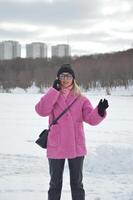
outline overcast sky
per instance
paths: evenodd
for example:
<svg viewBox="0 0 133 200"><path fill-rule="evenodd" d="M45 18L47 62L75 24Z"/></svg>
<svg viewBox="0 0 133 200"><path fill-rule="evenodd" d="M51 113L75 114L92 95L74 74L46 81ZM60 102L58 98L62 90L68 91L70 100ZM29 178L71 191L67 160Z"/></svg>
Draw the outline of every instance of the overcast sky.
<svg viewBox="0 0 133 200"><path fill-rule="evenodd" d="M79 55L85 54L89 54L122 50L127 49L133 47L133 0L64 0L0 0L0 41L7 40L13 40L18 41L22 44L23 48L22 55L24 58L25 54L24 48L25 44L33 42L43 42L47 44L50 51L51 44L52 45L64 43L69 43L71 46L72 55L78 54Z"/></svg>

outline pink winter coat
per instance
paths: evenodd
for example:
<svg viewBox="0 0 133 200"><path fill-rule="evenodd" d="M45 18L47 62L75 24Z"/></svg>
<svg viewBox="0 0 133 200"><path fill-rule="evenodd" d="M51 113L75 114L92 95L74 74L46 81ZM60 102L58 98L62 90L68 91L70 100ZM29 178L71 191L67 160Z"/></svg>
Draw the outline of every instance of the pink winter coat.
<svg viewBox="0 0 133 200"><path fill-rule="evenodd" d="M84 133L83 122L85 122L91 125L96 125L100 123L105 117L100 117L97 111L97 107L94 109L91 104L89 100L84 96L80 96L77 100L65 114L58 120L57 124L53 125L52 126L48 136L47 151L47 157L49 158L58 159L69 158L73 158L86 155L87 152L85 142L85 137ZM66 100L65 99L63 95L58 91L53 88L50 88L48 92L42 97L40 101L36 104L35 109L37 113L41 116L46 117L44 116L49 116L49 123L51 123L53 118L57 117L57 116L77 97L71 93L73 92L70 92Z"/></svg>

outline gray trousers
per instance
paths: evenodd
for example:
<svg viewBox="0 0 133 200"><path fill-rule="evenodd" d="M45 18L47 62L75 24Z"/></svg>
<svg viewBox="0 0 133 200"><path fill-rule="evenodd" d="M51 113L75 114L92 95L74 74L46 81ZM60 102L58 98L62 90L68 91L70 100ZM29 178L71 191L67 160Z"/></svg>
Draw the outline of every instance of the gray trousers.
<svg viewBox="0 0 133 200"><path fill-rule="evenodd" d="M72 159L68 159L69 170L70 174L70 182L71 190L72 200L85 200L85 192L83 188L82 177L83 179L82 171L83 173L83 165L84 157L79 157ZM64 169L65 159L48 159L49 161L50 182L49 186L48 195L48 200L60 200L61 198L61 194L63 177L63 173Z"/></svg>

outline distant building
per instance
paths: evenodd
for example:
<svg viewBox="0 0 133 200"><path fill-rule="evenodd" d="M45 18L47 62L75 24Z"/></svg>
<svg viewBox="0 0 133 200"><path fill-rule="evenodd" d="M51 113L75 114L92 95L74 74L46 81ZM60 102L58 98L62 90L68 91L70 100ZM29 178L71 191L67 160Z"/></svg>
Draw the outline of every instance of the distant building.
<svg viewBox="0 0 133 200"><path fill-rule="evenodd" d="M70 46L66 44L58 44L60 45L52 46L52 57L65 57L70 56Z"/></svg>
<svg viewBox="0 0 133 200"><path fill-rule="evenodd" d="M11 59L19 57L21 57L21 44L20 46L19 42L15 41L10 41L11 40L7 41L4 41L0 42L0 59Z"/></svg>
<svg viewBox="0 0 133 200"><path fill-rule="evenodd" d="M27 44L26 47L26 57L29 58L47 58L47 45L44 43L34 42L30 44Z"/></svg>

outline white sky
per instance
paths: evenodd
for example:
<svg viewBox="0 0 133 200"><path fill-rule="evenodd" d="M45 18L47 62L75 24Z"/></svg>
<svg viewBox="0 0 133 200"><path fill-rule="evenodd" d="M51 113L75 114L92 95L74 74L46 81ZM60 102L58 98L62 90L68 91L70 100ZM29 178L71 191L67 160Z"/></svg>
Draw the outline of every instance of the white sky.
<svg viewBox="0 0 133 200"><path fill-rule="evenodd" d="M25 54L24 49L26 43L35 42L43 42L48 44L49 51L52 44L53 45L63 43L69 43L71 46L72 55L78 54L79 55L84 54L88 54L114 51L127 49L132 47L133 41L133 0L114 0L116 1L108 0L0 0L0 41L5 40L16 40L20 42L23 46L22 57Z"/></svg>

